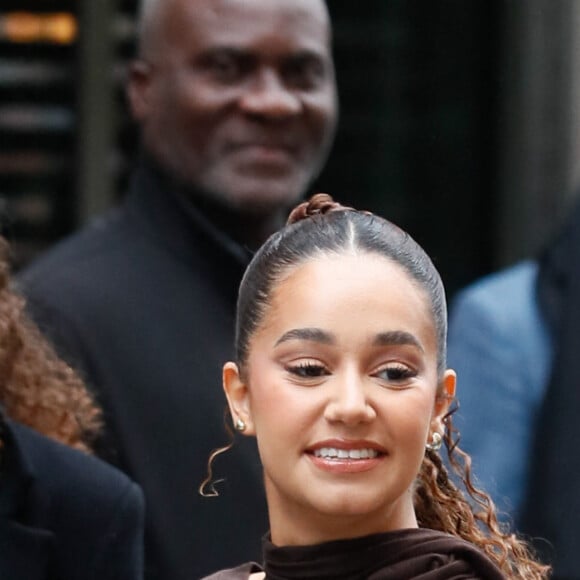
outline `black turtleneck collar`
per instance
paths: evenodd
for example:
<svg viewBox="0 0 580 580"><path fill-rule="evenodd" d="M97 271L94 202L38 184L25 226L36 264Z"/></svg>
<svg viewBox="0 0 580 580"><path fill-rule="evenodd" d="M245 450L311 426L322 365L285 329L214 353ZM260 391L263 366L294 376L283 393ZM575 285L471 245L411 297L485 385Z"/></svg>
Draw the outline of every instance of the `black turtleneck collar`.
<svg viewBox="0 0 580 580"><path fill-rule="evenodd" d="M405 580L419 577L425 580L459 580L467 578L479 578L487 580L503 580L503 574L478 548L459 538L434 530L417 528L399 530L350 539L337 540L315 545L278 547L273 545L267 535L263 540L264 568L267 580L302 580L309 578L319 580L358 580L363 579L376 580L387 578L394 580Z"/></svg>

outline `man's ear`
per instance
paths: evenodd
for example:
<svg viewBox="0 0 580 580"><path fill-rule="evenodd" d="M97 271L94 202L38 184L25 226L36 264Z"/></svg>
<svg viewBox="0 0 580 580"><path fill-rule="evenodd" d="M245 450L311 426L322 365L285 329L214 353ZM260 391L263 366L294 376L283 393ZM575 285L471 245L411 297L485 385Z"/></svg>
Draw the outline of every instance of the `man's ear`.
<svg viewBox="0 0 580 580"><path fill-rule="evenodd" d="M151 106L150 89L151 85L152 69L150 64L142 60L137 60L132 62L129 68L126 91L129 104L132 114L135 120L140 122L147 118L149 114Z"/></svg>
<svg viewBox="0 0 580 580"><path fill-rule="evenodd" d="M255 435L255 431L251 416L251 407L248 387L242 378L237 364L228 361L224 366L222 375L223 381L223 386L227 399L234 426L237 430L241 431L246 435Z"/></svg>
<svg viewBox="0 0 580 580"><path fill-rule="evenodd" d="M455 371L451 369L447 369L444 374L439 385L437 394L434 405L434 410L431 423L431 433L437 432L443 436L445 426L443 421L455 397L456 389L456 375Z"/></svg>

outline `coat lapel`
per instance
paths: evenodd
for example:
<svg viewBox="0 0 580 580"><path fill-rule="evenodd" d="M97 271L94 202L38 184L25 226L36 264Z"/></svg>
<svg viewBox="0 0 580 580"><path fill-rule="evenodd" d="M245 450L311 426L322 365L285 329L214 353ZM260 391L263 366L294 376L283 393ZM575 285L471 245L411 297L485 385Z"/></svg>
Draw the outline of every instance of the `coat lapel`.
<svg viewBox="0 0 580 580"><path fill-rule="evenodd" d="M49 580L49 563L54 550L54 534L45 528L46 510L46 503L38 492L34 471L26 457L25 441L21 441L18 435L18 426L2 416L0 408L1 437L4 444L2 451L2 469L0 473L0 578L22 578L28 580Z"/></svg>

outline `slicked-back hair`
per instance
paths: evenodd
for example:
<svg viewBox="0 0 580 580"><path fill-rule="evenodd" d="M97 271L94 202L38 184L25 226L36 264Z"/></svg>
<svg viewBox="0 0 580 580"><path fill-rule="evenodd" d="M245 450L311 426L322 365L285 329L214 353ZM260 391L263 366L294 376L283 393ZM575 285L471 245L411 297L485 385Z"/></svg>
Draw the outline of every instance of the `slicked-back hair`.
<svg viewBox="0 0 580 580"><path fill-rule="evenodd" d="M355 253L380 255L399 265L424 292L429 302L437 337L437 366L440 377L446 368L447 311L444 288L440 276L428 255L406 232L387 220L367 212L360 212L346 208L343 210L309 216L285 227L271 236L255 255L245 273L239 289L236 325L236 352L238 363L243 367L247 361L250 339L262 321L270 304L273 290L287 272L310 259L330 254ZM389 292L388 288L377 288L377 292Z"/></svg>

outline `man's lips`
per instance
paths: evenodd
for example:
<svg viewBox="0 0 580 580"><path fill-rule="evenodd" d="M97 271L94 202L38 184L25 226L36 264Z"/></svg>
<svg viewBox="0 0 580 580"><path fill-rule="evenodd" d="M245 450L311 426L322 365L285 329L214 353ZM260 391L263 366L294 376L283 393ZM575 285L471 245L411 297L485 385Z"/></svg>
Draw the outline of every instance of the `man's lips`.
<svg viewBox="0 0 580 580"><path fill-rule="evenodd" d="M244 153L244 152L268 154L275 154L294 155L298 149L298 146L289 141L290 140L259 138L240 141L231 144L230 149L233 152Z"/></svg>
<svg viewBox="0 0 580 580"><path fill-rule="evenodd" d="M296 150L282 145L266 144L258 144L257 143L241 145L232 149L231 153L234 159L243 166L248 166L258 170L263 169L269 173L272 172L277 175L281 172L285 173L292 166L297 162L297 155Z"/></svg>
<svg viewBox="0 0 580 580"><path fill-rule="evenodd" d="M241 138L230 142L230 147L233 149L252 147L259 147L280 149L287 150L294 150L297 146L297 139L289 136L281 134L282 135L270 136L250 136Z"/></svg>

